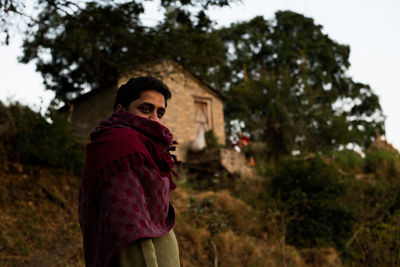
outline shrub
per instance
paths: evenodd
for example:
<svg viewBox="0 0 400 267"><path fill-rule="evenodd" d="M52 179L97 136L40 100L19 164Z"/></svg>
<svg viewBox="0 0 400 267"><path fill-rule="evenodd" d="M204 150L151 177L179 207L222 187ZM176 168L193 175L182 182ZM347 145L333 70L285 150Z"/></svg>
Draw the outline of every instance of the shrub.
<svg viewBox="0 0 400 267"><path fill-rule="evenodd" d="M26 106L23 106L18 103L14 103L9 106L10 111L12 115L15 127L15 132L13 133L11 145L12 149L8 153L9 157L20 161L25 164L39 164L54 167L67 168L76 172L80 172L83 166L84 148L74 137L69 124L65 118L50 108L46 115L41 115L40 112L35 112Z"/></svg>
<svg viewBox="0 0 400 267"><path fill-rule="evenodd" d="M13 133L15 129L14 124L14 122L9 109L0 101L0 159L2 159L7 156L7 150L9 150L10 137Z"/></svg>
<svg viewBox="0 0 400 267"><path fill-rule="evenodd" d="M208 130L210 131L206 131L205 134L206 147L209 148L215 148L219 146L217 138L213 130Z"/></svg>
<svg viewBox="0 0 400 267"><path fill-rule="evenodd" d="M400 210L400 183L397 181L389 181L380 179L376 179L372 177L365 177L361 179L353 179L349 187L345 201L346 205L352 210L356 220L353 229L353 234L346 244L346 251L342 251L342 258L349 263L364 261L366 247L372 248L376 245L372 237L368 236L375 230L378 225L385 225L390 217ZM395 265L377 264L371 264L371 266L393 266ZM375 232L375 238L378 238L379 233ZM382 263L386 260L382 259ZM361 265L369 265L364 263ZM360 242L365 244L359 244ZM370 244L367 242L373 242Z"/></svg>
<svg viewBox="0 0 400 267"><path fill-rule="evenodd" d="M379 223L373 227L366 227L362 228L355 241L356 244L361 253L360 264L364 266L400 266L400 255L399 251L400 243L400 213L398 210L394 215L389 217L387 221Z"/></svg>
<svg viewBox="0 0 400 267"><path fill-rule="evenodd" d="M290 159L283 162L277 170L276 174L272 178L269 184L270 196L278 201L281 210L287 210L288 221L286 233L286 238L287 242L301 248L323 246L332 246L340 249L344 248L345 243L351 235L354 218L353 214L343 202L347 190L347 186L337 171L333 166L326 164L322 159L318 158L300 159Z"/></svg>
<svg viewBox="0 0 400 267"><path fill-rule="evenodd" d="M332 153L334 165L346 172L355 174L356 173L360 173L364 168L364 160L361 156L361 155L354 151L350 150L346 150L342 151L335 151Z"/></svg>
<svg viewBox="0 0 400 267"><path fill-rule="evenodd" d="M356 180L352 186L347 198L346 199L350 205L354 206L353 210L356 212L357 217L362 223L366 223L368 221L376 221L380 217L382 217L389 213L394 213L396 209L400 209L399 199L400 195L400 183L395 181L391 182L384 180Z"/></svg>
<svg viewBox="0 0 400 267"><path fill-rule="evenodd" d="M390 181L400 177L400 155L396 152L385 150L374 150L366 155L366 165L365 170L370 173L373 173L377 178L389 180Z"/></svg>
<svg viewBox="0 0 400 267"><path fill-rule="evenodd" d="M243 147L244 152L245 152L247 157L249 157L251 156L255 158L255 160L265 161L267 159L266 156L267 147L266 143L260 142L252 142L246 146Z"/></svg>

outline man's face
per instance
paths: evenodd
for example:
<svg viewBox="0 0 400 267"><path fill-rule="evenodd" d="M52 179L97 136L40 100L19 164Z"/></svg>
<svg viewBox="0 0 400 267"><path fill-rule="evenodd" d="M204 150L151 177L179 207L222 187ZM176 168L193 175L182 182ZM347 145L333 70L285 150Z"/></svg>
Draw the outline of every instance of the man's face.
<svg viewBox="0 0 400 267"><path fill-rule="evenodd" d="M154 90L150 90L142 92L139 98L131 102L129 106L127 111L135 115L151 120L155 121L162 124L162 119L166 110L165 104L165 100L164 96L160 93Z"/></svg>

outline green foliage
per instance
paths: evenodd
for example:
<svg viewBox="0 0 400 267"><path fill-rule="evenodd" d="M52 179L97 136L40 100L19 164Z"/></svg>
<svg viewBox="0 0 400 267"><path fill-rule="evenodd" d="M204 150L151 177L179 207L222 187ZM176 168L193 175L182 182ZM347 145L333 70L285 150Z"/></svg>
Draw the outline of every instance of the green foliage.
<svg viewBox="0 0 400 267"><path fill-rule="evenodd" d="M400 243L400 212L398 211L386 221L377 224L376 227L370 228L362 228L357 238L356 243L361 255L360 264L364 266L400 266L400 255L399 251Z"/></svg>
<svg viewBox="0 0 400 267"><path fill-rule="evenodd" d="M189 198L189 215L192 217L200 217L202 218L201 222L198 226L205 224L207 227L212 237L213 236L222 230L224 230L227 226L227 222L215 208L214 205L214 200L210 198L204 198L203 200L199 201L193 198Z"/></svg>
<svg viewBox="0 0 400 267"><path fill-rule="evenodd" d="M384 218L395 204L397 194L400 188L398 183L391 184L384 180L362 181L354 180L352 184L349 185L349 191L346 197L346 201L355 213L360 223L366 223L377 220L379 218Z"/></svg>
<svg viewBox="0 0 400 267"><path fill-rule="evenodd" d="M254 135L252 139L266 142L268 149L265 154L277 158L288 155L296 150L305 153L331 151L351 142L365 148L373 141L376 131L384 133L384 120L378 98L368 85L355 82L348 75L350 47L336 42L323 33L322 26L316 25L312 19L290 11L277 12L274 19L268 20L258 17L246 22L237 23L225 28L216 30L213 22L207 15L207 9L212 6L226 6L237 0L161 0L165 16L163 21L152 27L143 26L140 16L145 11L141 1L90 1L68 0L64 1L37 1L38 13L28 29L23 46L23 56L19 59L25 63L35 60L38 71L42 74L46 88L54 90L58 99L69 100L80 95L84 89L115 86L117 79L142 64L165 59L172 59L217 88L225 90L230 96L226 106L227 119L245 122L246 131ZM14 5L20 8L24 5Z"/></svg>
<svg viewBox="0 0 400 267"><path fill-rule="evenodd" d="M400 178L400 156L397 152L385 150L375 150L368 153L365 160L366 162L365 170L369 173L373 173L376 177L380 179L384 179L390 181Z"/></svg>
<svg viewBox="0 0 400 267"><path fill-rule="evenodd" d="M343 201L348 187L334 167L326 164L319 158L310 158L308 159L289 159L282 163L274 176L268 185L272 199L277 200L281 210L287 210L288 222L286 236L287 242L298 247L303 247L332 246L339 249L343 249L346 240L350 237L354 221L354 216L351 210L348 209Z"/></svg>
<svg viewBox="0 0 400 267"><path fill-rule="evenodd" d="M194 6L199 5L204 9L206 9L211 6L217 6L221 7L229 5L232 2L236 2L237 0L236 1L222 0L161 0L162 5L166 7L168 7L172 5L176 5L179 4L183 6L191 5Z"/></svg>
<svg viewBox="0 0 400 267"><path fill-rule="evenodd" d="M151 31L152 37L152 42L148 44L148 49L153 51L154 55L153 59L171 59L181 64L186 69L208 81L213 82L218 74L217 70L219 66L224 64L226 60L226 53L224 45L213 30L213 25L204 12L201 11L195 16L188 12L180 9L170 9L165 15L164 21L158 25Z"/></svg>
<svg viewBox="0 0 400 267"><path fill-rule="evenodd" d="M208 148L215 148L219 146L217 138L213 130L208 130L210 131L205 132L205 136L206 146Z"/></svg>
<svg viewBox="0 0 400 267"><path fill-rule="evenodd" d="M0 101L0 141L0 160L6 157L7 156L7 152L10 148L9 147L10 141L10 137L15 129L11 114L9 109Z"/></svg>
<svg viewBox="0 0 400 267"><path fill-rule="evenodd" d="M100 87L114 86L118 78L130 72L142 64L165 59L171 59L177 61L187 69L198 75L205 77L213 77L209 69L223 63L225 59L225 49L222 43L211 30L213 25L203 9L197 12L189 12L185 6L197 6L208 7L214 5L227 5L232 1L163 1L163 5L166 9L164 21L153 27L144 26L139 16L145 11L141 1L99 1L95 2L79 3L79 8L74 8L65 14L57 5L46 6L41 10L34 26L27 35L23 45L23 55L19 60L25 63L36 61L37 70L42 74L46 88L55 91L58 99L69 100L79 96L85 88L96 89Z"/></svg>
<svg viewBox="0 0 400 267"><path fill-rule="evenodd" d="M138 60L137 53L141 54L142 60L149 60L145 51L144 43L151 42L139 20L139 16L143 11L142 5L132 1L132 2L115 5L104 5L100 3L90 2L83 8L78 10L71 15L65 15L53 6L48 6L40 13L34 33L26 37L23 44L24 54L19 61L27 63L38 58L36 64L37 70L42 74L46 88L55 91L58 98L65 99L67 95L73 93L78 94L90 84L94 88L113 85L116 79L128 68L136 64ZM48 54L45 56L39 52L46 50L50 55L50 60Z"/></svg>
<svg viewBox="0 0 400 267"><path fill-rule="evenodd" d="M333 151L331 155L329 156L333 158L333 161L336 167L348 173L354 174L359 173L364 169L364 160L360 154L354 151L350 150L344 150L342 151Z"/></svg>
<svg viewBox="0 0 400 267"><path fill-rule="evenodd" d="M359 258L363 252L356 245L358 241L360 231L374 231L379 224L383 223L387 223L389 218L394 214L400 210L400 204L399 200L400 192L400 182L390 182L386 180L376 180L375 178L372 180L354 180L348 184L348 191L344 201L347 205L354 213L356 220L353 230L353 237L346 241L349 251L353 250L354 254L351 258Z"/></svg>
<svg viewBox="0 0 400 267"><path fill-rule="evenodd" d="M374 139L376 130L383 132L384 119L377 95L373 93L368 85L353 81L346 73L349 66L349 47L335 42L322 32L322 26L314 24L312 19L293 12L277 12L274 20L266 20L259 16L247 22L237 23L218 31L229 52L227 65L221 69L221 79L228 81L224 84L230 88L226 111L227 119L232 120L236 119L244 122L247 130L256 138L267 143L269 149L268 153L275 156L288 155L295 150L303 152L323 152L350 143L354 143L365 149Z"/></svg>
<svg viewBox="0 0 400 267"><path fill-rule="evenodd" d="M192 1L169 0L160 2L165 9L165 19L153 28L144 26L139 16L145 11L141 1L116 1L80 2L76 5L64 5L57 1L51 5L42 5L37 19L27 35L23 45L24 53L20 60L25 63L36 60L37 69L43 76L46 88L54 90L59 99L70 100L82 93L83 89L115 86L117 79L142 64L165 59L174 60L218 89L224 89L230 96L226 106L226 119L244 121L246 129L257 140L265 142L268 148L266 155L277 158L288 155L296 150L306 153L330 151L352 142L365 149L374 139L376 130L383 133L383 118L379 100L368 85L355 82L345 74L349 66L349 47L335 42L322 32L322 27L309 18L293 12L277 12L274 19L268 20L260 17L217 30L206 13L208 7L228 5L235 0Z"/></svg>
<svg viewBox="0 0 400 267"><path fill-rule="evenodd" d="M275 166L273 162L268 160L267 156L267 152L268 150L267 145L263 142L250 142L250 144L241 148L245 155L247 159L253 158L255 163L255 170L256 168L258 174L265 177L269 177Z"/></svg>
<svg viewBox="0 0 400 267"><path fill-rule="evenodd" d="M37 30L38 24L44 24L48 23L50 28L57 27L57 25L51 23L53 15L58 15L68 17L73 17L78 12L84 9L89 5L95 4L99 6L112 8L127 7L127 12L130 7L138 7L143 10L142 1L136 0L99 0L95 1L75 0L32 0L28 6L24 0L0 0L0 44L9 44L11 30L16 27L27 28L26 36L33 35ZM179 9L183 11L189 8L192 10L199 10L198 15L203 13L211 7L219 7L228 6L231 2L236 2L239 0L161 0L159 6L167 10L172 9ZM29 10L34 6L35 12Z"/></svg>
<svg viewBox="0 0 400 267"><path fill-rule="evenodd" d="M10 157L21 161L26 164L38 164L47 166L64 168L80 172L83 166L84 148L82 144L76 141L65 118L50 109L46 116L41 115L40 112L34 112L29 107L23 106L17 103L13 103L9 107L15 126L15 132L12 136L12 150L8 152Z"/></svg>
<svg viewBox="0 0 400 267"><path fill-rule="evenodd" d="M354 180L349 185L347 194L345 198L345 202L354 213L356 221L353 228L353 234L351 238L346 241L346 249L343 253L343 256L347 262L357 266L364 266L368 265L375 266L396 266L396 264L388 264L395 261L399 256L398 251L392 248L397 245L397 239L398 231L393 231L398 228L398 213L400 210L400 182L395 180L390 181L372 176L367 176L359 180Z"/></svg>

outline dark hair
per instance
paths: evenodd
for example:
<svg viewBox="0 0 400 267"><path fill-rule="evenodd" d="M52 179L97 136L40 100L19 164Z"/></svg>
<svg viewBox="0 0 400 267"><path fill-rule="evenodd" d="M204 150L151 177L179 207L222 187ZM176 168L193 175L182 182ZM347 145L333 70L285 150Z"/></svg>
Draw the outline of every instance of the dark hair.
<svg viewBox="0 0 400 267"><path fill-rule="evenodd" d="M151 90L155 90L163 95L165 99L165 106L167 106L167 102L171 97L172 95L168 87L161 81L153 77L147 76L144 77L132 78L126 83L119 87L115 100L113 112L119 103L122 106L126 109L128 109L130 103L135 100L139 98L142 92Z"/></svg>

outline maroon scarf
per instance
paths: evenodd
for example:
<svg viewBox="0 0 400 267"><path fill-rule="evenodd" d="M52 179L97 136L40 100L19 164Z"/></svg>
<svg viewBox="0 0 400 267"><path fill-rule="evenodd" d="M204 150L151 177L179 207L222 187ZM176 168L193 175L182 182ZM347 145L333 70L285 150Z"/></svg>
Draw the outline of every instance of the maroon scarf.
<svg viewBox="0 0 400 267"><path fill-rule="evenodd" d="M167 128L156 122L124 112L118 112L99 124L91 135L91 141L86 147L86 158L79 196L79 220L82 231L86 266L108 266L111 257L119 250L137 239L159 237L169 232L174 224L175 216L173 207L169 202L169 194L176 187L171 177L172 169L176 160L169 152L173 147L172 135Z"/></svg>

